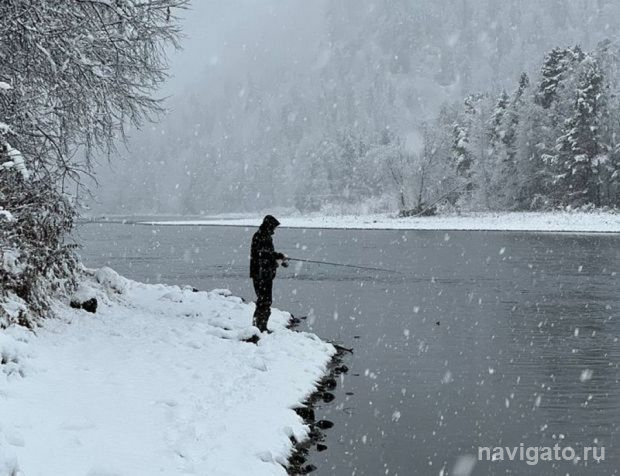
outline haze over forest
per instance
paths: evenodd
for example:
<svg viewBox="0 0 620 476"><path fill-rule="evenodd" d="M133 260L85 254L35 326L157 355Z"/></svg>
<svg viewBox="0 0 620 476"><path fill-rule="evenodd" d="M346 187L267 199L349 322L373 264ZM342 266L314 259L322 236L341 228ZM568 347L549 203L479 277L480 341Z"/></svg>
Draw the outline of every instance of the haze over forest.
<svg viewBox="0 0 620 476"><path fill-rule="evenodd" d="M185 13L183 51L171 54L171 77L163 92L168 113L157 123L132 132L128 147L119 149L123 159L101 164L92 209L96 213L133 213L190 214L254 211L273 209L360 211L395 210L416 207L459 187L462 192L449 203L470 208L490 208L497 203L507 209L532 209L546 204L613 205L618 201L615 129L600 134L615 138L597 145L587 160L603 171L582 179L599 187L587 194L575 184L557 185L562 178L561 140L576 142L560 129L535 142L547 141L547 151L524 152L533 142L523 128L534 131L537 118L556 114L557 125L571 119L573 98L594 62L596 71L615 72L615 40L620 27L620 4L614 0L353 0L303 2L276 0L199 0ZM567 92L560 92L552 113L544 114L539 92L542 68L554 48L561 48L560 61ZM509 185L512 199L497 191L507 187L496 175L512 172L524 179ZM615 95L611 89L606 111L615 111ZM553 190L571 191L571 200L555 196ZM527 73L528 84L518 93L522 73ZM608 74L603 82L606 92L615 80ZM489 129L496 117L496 145ZM603 40L611 40L604 52L598 45Z"/></svg>

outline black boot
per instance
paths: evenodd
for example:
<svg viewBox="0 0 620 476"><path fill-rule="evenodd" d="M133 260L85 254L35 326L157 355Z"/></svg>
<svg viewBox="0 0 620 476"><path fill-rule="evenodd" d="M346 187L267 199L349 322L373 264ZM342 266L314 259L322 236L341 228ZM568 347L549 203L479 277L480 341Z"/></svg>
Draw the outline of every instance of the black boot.
<svg viewBox="0 0 620 476"><path fill-rule="evenodd" d="M268 332L267 326L270 315L271 314L270 309L266 309L257 307L253 317L253 325L258 328L262 332Z"/></svg>
<svg viewBox="0 0 620 476"><path fill-rule="evenodd" d="M261 316L257 319L257 326L256 326L260 331L261 333L266 332L268 332L267 326L268 320L269 317Z"/></svg>

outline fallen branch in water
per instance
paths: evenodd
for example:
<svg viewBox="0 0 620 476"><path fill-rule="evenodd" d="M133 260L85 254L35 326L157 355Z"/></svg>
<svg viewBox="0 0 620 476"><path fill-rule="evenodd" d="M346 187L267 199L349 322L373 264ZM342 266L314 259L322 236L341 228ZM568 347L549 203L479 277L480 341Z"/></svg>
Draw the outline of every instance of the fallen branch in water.
<svg viewBox="0 0 620 476"><path fill-rule="evenodd" d="M329 342L335 347L337 351L342 352L354 353L353 352L353 348L348 348L336 343L332 341Z"/></svg>

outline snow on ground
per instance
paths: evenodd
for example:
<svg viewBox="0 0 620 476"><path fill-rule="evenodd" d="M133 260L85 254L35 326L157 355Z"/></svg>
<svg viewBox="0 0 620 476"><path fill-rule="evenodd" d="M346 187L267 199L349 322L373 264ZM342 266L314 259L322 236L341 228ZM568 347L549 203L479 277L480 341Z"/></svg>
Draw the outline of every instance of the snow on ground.
<svg viewBox="0 0 620 476"><path fill-rule="evenodd" d="M95 293L100 303L96 315L59 305L62 319L49 320L35 335L17 327L0 332L0 408L0 475L50 476L175 475L286 475L284 465L292 449L290 435L302 440L308 430L294 410L313 390L315 382L323 375L334 348L313 335L285 329L290 315L275 309L270 323L273 334L263 336L257 346L239 340L252 334L251 317L254 307L225 292L199 292L173 286L140 284L123 278L108 268L93 272L81 294Z"/></svg>
<svg viewBox="0 0 620 476"><path fill-rule="evenodd" d="M321 215L278 217L283 227L300 228L370 229L455 230L539 231L546 232L605 232L620 233L620 214L601 212L588 213L580 212L514 212L510 213L472 213L457 215L442 215L430 217L419 217L401 218L385 215L367 215L321 216ZM223 219L216 217L199 220L147 221L141 223L159 225L220 225L257 226L262 222L262 215L250 218L236 219Z"/></svg>

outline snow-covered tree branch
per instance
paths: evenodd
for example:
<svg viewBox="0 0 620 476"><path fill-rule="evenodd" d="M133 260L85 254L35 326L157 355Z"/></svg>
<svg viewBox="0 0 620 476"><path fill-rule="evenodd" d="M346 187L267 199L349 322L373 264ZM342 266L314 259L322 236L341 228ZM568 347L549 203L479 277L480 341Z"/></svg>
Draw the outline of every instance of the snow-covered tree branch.
<svg viewBox="0 0 620 476"><path fill-rule="evenodd" d="M15 147L31 160L36 170L44 169L55 177L79 179L77 170L89 168L93 150L98 148L111 149L117 139L123 137L127 124L138 124L160 111L160 103L153 95L166 74L165 44L176 45L179 31L174 15L177 10L186 4L186 0L124 1L32 1L4 1L0 7L0 14L4 20L0 26L0 55L3 65L0 79L12 87L14 94L2 96L0 107L1 120L12 125Z"/></svg>

